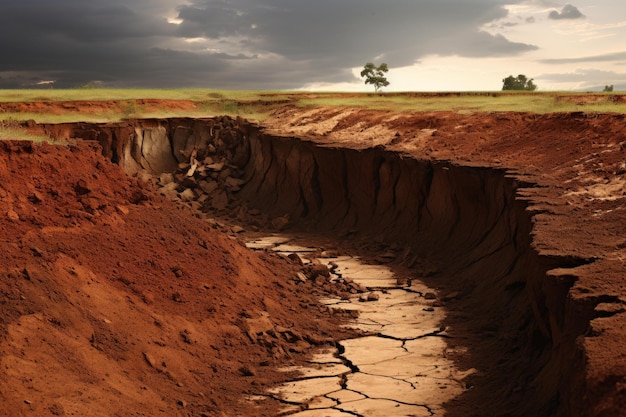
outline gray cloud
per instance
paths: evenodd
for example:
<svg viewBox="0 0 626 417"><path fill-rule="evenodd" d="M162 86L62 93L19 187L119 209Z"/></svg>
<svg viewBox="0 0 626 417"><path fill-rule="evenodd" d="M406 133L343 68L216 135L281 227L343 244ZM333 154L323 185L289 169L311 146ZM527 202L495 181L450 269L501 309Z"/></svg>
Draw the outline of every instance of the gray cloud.
<svg viewBox="0 0 626 417"><path fill-rule="evenodd" d="M608 62L626 60L626 52L618 52L616 53L605 54L582 57L567 58L553 59L546 59L538 61L541 63L548 64L570 64L575 63L598 62Z"/></svg>
<svg viewBox="0 0 626 417"><path fill-rule="evenodd" d="M387 61L392 68L411 64L428 54L478 57L515 55L538 48L532 45L510 41L501 35L481 32L478 28L508 15L502 5L520 1L484 0L323 0L304 2L289 0L119 0L96 1L74 0L3 0L0 27L0 88L27 86L43 79L55 80L58 87L72 87L96 80L112 86L259 88L296 88L311 82L338 82L354 80L350 69L376 59ZM168 23L167 17L178 18L179 25Z"/></svg>
<svg viewBox="0 0 626 417"><path fill-rule="evenodd" d="M549 13L548 18L555 20L576 19L580 19L586 17L574 6L570 4L564 6L561 12L554 10Z"/></svg>
<svg viewBox="0 0 626 417"><path fill-rule="evenodd" d="M536 78L542 81L557 83L578 83L580 86L579 90L588 91L602 90L605 85L614 85L617 90L622 90L626 89L626 73L620 73L613 71L609 71L594 69L577 69L577 71L565 73L548 73L539 75Z"/></svg>

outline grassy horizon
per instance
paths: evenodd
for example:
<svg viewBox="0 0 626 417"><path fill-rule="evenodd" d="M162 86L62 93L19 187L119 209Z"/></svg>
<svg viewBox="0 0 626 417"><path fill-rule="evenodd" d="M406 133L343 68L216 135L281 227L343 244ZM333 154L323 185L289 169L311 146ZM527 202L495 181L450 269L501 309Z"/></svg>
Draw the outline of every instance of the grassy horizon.
<svg viewBox="0 0 626 417"><path fill-rule="evenodd" d="M579 111L591 113L626 113L626 95L620 92L604 93L488 91L444 92L334 92L226 90L190 88L184 89L128 89L86 88L73 89L0 90L0 103L67 102L85 101L102 102L116 102L114 106L84 113L68 110L54 114L46 111L6 112L0 114L0 120L15 120L20 121L32 119L40 123L85 122L113 122L131 118L206 117L222 115L238 116L261 121L278 107L288 104L304 108L324 106L337 107L350 107L399 112L416 112L449 111L465 114L488 112L527 112L540 114ZM150 109L144 107L141 100L182 100L194 102L193 109L160 109L152 104Z"/></svg>

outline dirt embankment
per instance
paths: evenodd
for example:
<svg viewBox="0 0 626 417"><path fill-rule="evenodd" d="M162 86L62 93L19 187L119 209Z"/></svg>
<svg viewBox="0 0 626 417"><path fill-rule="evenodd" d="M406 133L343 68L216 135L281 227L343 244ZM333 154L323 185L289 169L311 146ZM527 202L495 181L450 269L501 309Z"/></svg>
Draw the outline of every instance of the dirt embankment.
<svg viewBox="0 0 626 417"><path fill-rule="evenodd" d="M624 207L626 175L624 115L557 114L543 116L507 113L465 117L454 113L399 114L351 109L286 109L276 112L263 129L230 119L147 121L104 127L90 125L47 128L61 137L74 135L99 140L107 155L130 172L168 170L184 160L194 147L204 153L212 145L219 156L238 169L241 191L228 191L228 204L241 201L272 216L288 217L293 226L353 237L352 243L373 251L393 247L403 252L400 262L413 267L416 273L448 292L459 292L446 324L456 330L453 338L469 345L469 354L456 358L460 363L480 368L483 374L474 381L475 388L449 406L453 412L481 409L479 415L616 415L624 410L623 382L626 363L615 353L624 339L623 329ZM203 188L182 178L180 190ZM211 206L214 197L208 196L201 204Z"/></svg>
<svg viewBox="0 0 626 417"><path fill-rule="evenodd" d="M270 255L251 254L241 243L215 231L212 226L146 188L99 154L100 150L85 142L62 146L1 142L0 153L0 355L3 376L0 382L0 415L12 416L83 415L189 415L200 416L245 415L274 415L274 410L253 409L240 401L247 394L263 393L264 387L286 378L275 369L279 363L298 360L311 346L328 343L340 320L317 306L313 296L297 287L294 267Z"/></svg>

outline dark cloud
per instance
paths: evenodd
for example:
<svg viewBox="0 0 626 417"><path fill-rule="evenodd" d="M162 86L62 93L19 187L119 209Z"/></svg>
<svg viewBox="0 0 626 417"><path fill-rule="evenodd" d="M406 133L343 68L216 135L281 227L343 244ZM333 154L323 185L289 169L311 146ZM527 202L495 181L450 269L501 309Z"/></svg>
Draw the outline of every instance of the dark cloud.
<svg viewBox="0 0 626 417"><path fill-rule="evenodd" d="M557 20L576 19L580 19L586 17L574 6L570 4L564 6L561 12L559 12L556 10L551 11L548 16L549 19Z"/></svg>
<svg viewBox="0 0 626 417"><path fill-rule="evenodd" d="M3 0L0 23L0 87L15 87L31 85L42 80L56 80L56 86L71 87L97 80L112 86L157 86L168 87L199 86L233 88L296 88L311 82L336 82L353 80L351 69L372 60L387 61L392 68L412 64L424 55L433 54L472 57L503 56L519 54L537 48L532 45L510 41L501 35L482 32L479 27L508 16L503 5L518 2L497 0L324 0L302 2L287 0L118 0L96 1L74 0ZM176 18L180 24L168 23L167 17Z"/></svg>
<svg viewBox="0 0 626 417"><path fill-rule="evenodd" d="M532 17L528 17L526 20L527 23L532 24L536 22L536 19L535 18L531 16Z"/></svg>

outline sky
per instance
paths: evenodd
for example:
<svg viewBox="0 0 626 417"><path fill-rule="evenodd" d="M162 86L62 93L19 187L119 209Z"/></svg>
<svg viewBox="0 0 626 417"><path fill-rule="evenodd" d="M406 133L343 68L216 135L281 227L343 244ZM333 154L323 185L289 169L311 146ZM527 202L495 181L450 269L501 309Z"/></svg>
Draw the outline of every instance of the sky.
<svg viewBox="0 0 626 417"><path fill-rule="evenodd" d="M388 63L390 84L384 91L491 91L502 89L502 78L523 74L534 80L540 90L596 91L613 84L616 90L626 90L626 2L622 0L574 0L570 3L554 0L17 0L0 0L0 88L70 88L92 85L107 87L203 88L273 90L371 91L374 87L364 84L359 72L367 62Z"/></svg>

